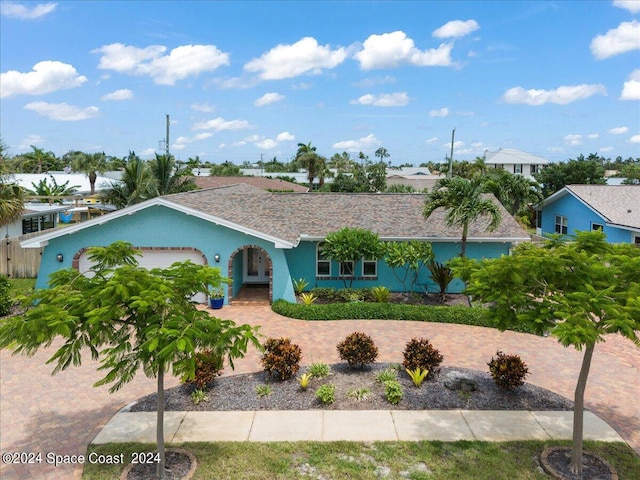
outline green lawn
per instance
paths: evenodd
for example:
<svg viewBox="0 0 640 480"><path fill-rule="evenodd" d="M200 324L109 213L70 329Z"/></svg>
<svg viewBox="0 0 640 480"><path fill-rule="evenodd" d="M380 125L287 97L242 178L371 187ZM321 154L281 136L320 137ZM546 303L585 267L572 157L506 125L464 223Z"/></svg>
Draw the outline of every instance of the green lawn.
<svg viewBox="0 0 640 480"><path fill-rule="evenodd" d="M250 442L188 443L179 445L193 452L197 459L198 465L194 479L223 479L227 480L323 478L332 479L377 479L377 469L386 467L390 469L387 479L490 480L509 480L548 479L536 462L544 445L570 445L570 442L549 442L531 441L498 443L462 441L453 443L437 442L377 442L373 443L339 442L254 443ZM640 478L640 458L624 443L585 442L585 448L602 456L616 468L621 479ZM130 458L131 452L150 451L155 447L147 444L111 444L90 447L90 451L113 455L124 453L124 458ZM103 480L117 478L123 466L85 465L83 480Z"/></svg>

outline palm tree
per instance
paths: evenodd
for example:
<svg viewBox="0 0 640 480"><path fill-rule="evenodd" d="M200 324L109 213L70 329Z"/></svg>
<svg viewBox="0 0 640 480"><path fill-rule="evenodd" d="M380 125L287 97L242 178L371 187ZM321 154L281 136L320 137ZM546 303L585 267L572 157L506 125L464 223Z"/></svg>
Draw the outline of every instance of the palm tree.
<svg viewBox="0 0 640 480"><path fill-rule="evenodd" d="M510 214L522 216L529 213L527 205L539 203L543 198L540 185L535 181L518 174L513 174L500 168L484 176L485 191L492 193Z"/></svg>
<svg viewBox="0 0 640 480"><path fill-rule="evenodd" d="M316 147L312 147L311 142L307 144L299 143L297 152L296 153L296 161L307 170L307 177L309 184L309 189L313 190L313 180L320 175L322 176L321 180L323 184L324 182L323 174L325 159L316 153Z"/></svg>
<svg viewBox="0 0 640 480"><path fill-rule="evenodd" d="M90 184L90 195L95 195L95 184L99 173L104 173L107 167L107 158L104 152L90 154L79 151L70 151L62 157L68 160L75 171L83 172L87 174Z"/></svg>
<svg viewBox="0 0 640 480"><path fill-rule="evenodd" d="M56 166L56 162L57 160L55 156L52 152L46 152L42 149L31 144L32 151L22 155L22 169L35 173L42 173L42 171L49 171L51 168Z"/></svg>
<svg viewBox="0 0 640 480"><path fill-rule="evenodd" d="M331 158L328 165L332 168L335 168L338 174L343 173L349 172L352 170L353 162L349 155L346 151L341 154L335 153Z"/></svg>
<svg viewBox="0 0 640 480"><path fill-rule="evenodd" d="M108 202L120 208L139 203L150 198L157 196L157 190L151 169L148 163L139 158L134 152L130 152L123 170L120 182L116 182L112 183L112 187L108 192L106 196Z"/></svg>
<svg viewBox="0 0 640 480"><path fill-rule="evenodd" d="M465 258L468 229L471 222L481 217L487 216L491 219L486 231L493 231L498 227L501 221L501 214L497 205L489 199L483 197L483 185L481 177L467 179L460 177L439 179L432 191L427 194L423 215L427 220L437 208L444 208L447 212L445 218L448 227L462 227L461 251L460 256Z"/></svg>
<svg viewBox="0 0 640 480"><path fill-rule="evenodd" d="M379 147L375 152L375 156L380 158L380 162L384 162L384 158L386 158L390 157L390 155L387 149L383 147Z"/></svg>
<svg viewBox="0 0 640 480"><path fill-rule="evenodd" d="M49 202L52 203L52 197L61 197L73 195L79 187L79 185L69 186L69 180L58 186L56 179L50 174L50 178L53 184L49 184L46 178L41 179L37 184L31 181L34 190L26 190L30 194L46 197L49 197ZM62 198L54 201L56 203L62 203Z"/></svg>
<svg viewBox="0 0 640 480"><path fill-rule="evenodd" d="M8 183L5 178L0 178L0 226L6 225L19 218L24 210L24 191L18 184Z"/></svg>
<svg viewBox="0 0 640 480"><path fill-rule="evenodd" d="M155 159L151 161L150 167L154 178L157 191L157 195L164 195L192 190L195 188L194 180L182 175L182 171L177 167L173 155L162 155L156 154Z"/></svg>

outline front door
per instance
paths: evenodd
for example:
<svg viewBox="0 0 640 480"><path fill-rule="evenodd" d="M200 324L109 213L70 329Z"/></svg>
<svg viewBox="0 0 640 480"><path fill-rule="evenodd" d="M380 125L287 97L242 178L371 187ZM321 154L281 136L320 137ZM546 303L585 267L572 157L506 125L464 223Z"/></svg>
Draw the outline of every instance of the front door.
<svg viewBox="0 0 640 480"><path fill-rule="evenodd" d="M244 277L243 279L244 283L268 283L269 279L269 274L266 256L262 250L250 247L249 247L244 250Z"/></svg>

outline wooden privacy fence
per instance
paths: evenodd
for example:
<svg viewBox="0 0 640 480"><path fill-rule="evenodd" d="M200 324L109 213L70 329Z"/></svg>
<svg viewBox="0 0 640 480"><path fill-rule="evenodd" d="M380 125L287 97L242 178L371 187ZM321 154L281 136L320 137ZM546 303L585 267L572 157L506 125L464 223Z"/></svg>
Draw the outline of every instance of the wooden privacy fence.
<svg viewBox="0 0 640 480"><path fill-rule="evenodd" d="M6 275L10 278L36 278L41 260L42 248L28 248L30 249L21 248L20 242L24 240L41 234L43 232L34 232L34 233L8 238L3 238L0 243L0 274Z"/></svg>

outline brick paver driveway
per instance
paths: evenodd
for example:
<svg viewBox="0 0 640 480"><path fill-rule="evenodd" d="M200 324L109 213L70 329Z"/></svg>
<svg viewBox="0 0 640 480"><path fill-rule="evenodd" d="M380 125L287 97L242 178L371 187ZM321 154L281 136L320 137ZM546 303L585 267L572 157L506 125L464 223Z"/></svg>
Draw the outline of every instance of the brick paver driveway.
<svg viewBox="0 0 640 480"><path fill-rule="evenodd" d="M528 363L531 374L528 381L572 399L582 356L580 352L560 346L554 339L468 326L399 321L361 321L307 322L287 319L274 314L269 307L226 307L220 315L242 323L261 325L264 336L288 336L302 348L305 364L317 361L332 363L339 361L335 345L352 331L363 331L372 336L380 351L379 362L400 362L405 343L415 336L426 336L443 353L445 365L487 370L486 363L497 350L519 354ZM118 409L139 397L154 392L155 382L141 375L117 393L110 395L105 387L93 388L92 384L100 378L95 363L86 360L80 368L73 367L53 377L49 374L53 366L44 364L54 350L50 349L30 358L10 355L7 351L0 352L0 448L1 452L53 452L60 455L81 455L101 428ZM624 338L614 336L596 347L586 394L586 406L614 427L640 455L640 349ZM2 465L0 477L7 480L80 478L82 467L71 465L55 466L44 464L38 465L14 466ZM236 374L259 370L258 356L252 350L245 358L236 362ZM168 379L167 387L177 385L177 379Z"/></svg>

